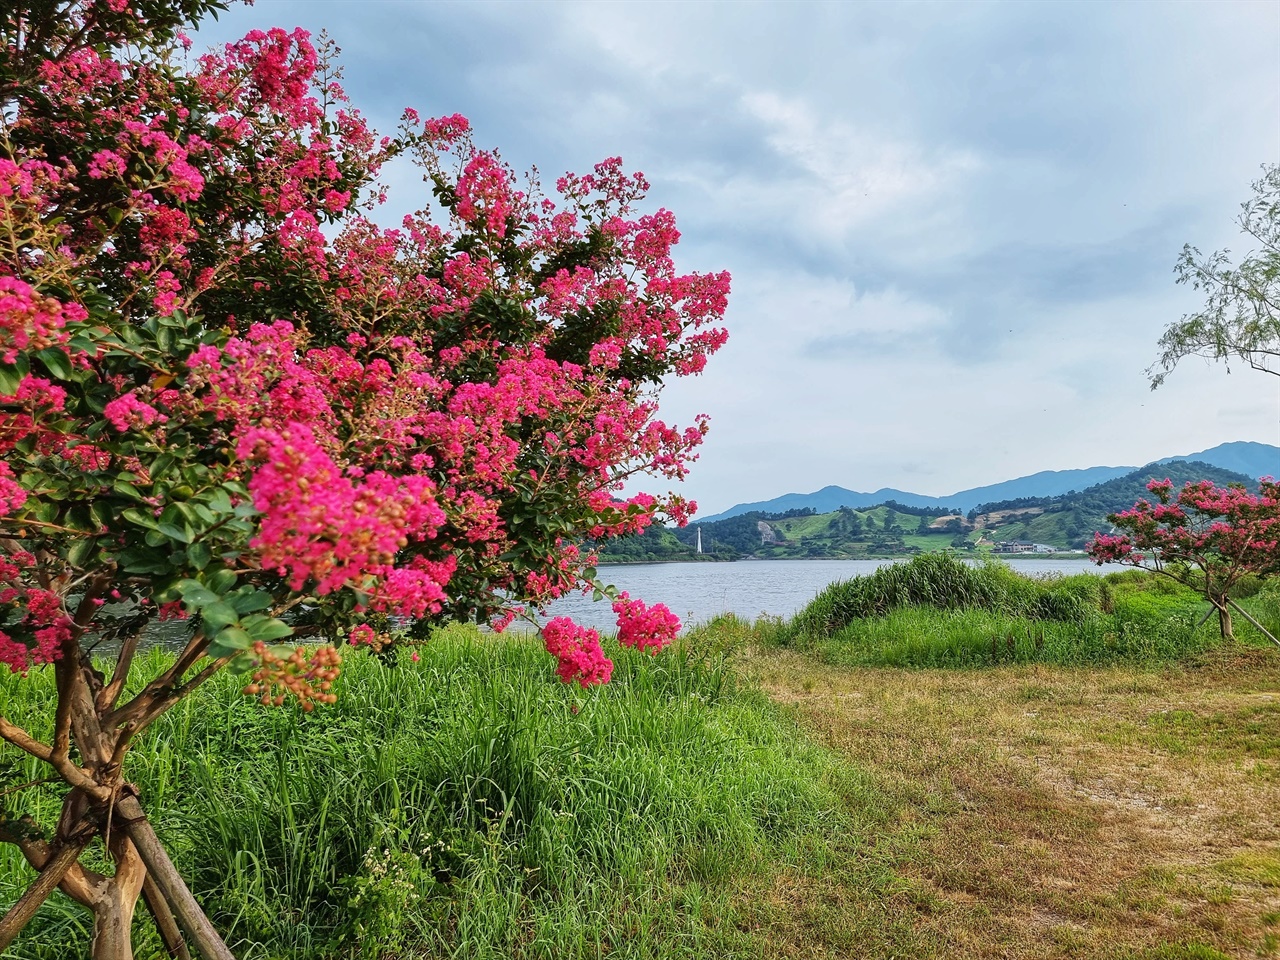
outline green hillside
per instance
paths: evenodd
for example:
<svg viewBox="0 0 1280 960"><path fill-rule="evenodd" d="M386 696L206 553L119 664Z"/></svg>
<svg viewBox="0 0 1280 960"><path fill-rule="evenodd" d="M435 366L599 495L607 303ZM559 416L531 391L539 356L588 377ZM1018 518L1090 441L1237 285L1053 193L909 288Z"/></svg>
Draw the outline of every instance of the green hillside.
<svg viewBox="0 0 1280 960"><path fill-rule="evenodd" d="M1148 467L1080 491L1050 498L1027 498L980 505L965 517L937 508L915 508L893 502L856 510L846 507L823 514L800 508L779 514L756 511L707 523L693 523L682 529L653 526L642 535L623 538L600 545L600 562L644 562L703 559L726 560L748 557L773 559L893 557L947 549L993 549L1000 543L1027 542L1068 550L1081 550L1095 532L1111 529L1105 515L1123 510L1149 494L1145 485L1152 478L1173 480L1175 486L1208 478L1218 484L1238 483L1253 484L1247 477L1203 463L1180 461ZM701 529L704 554L696 554L694 546Z"/></svg>
<svg viewBox="0 0 1280 960"><path fill-rule="evenodd" d="M1219 485L1239 482L1251 487L1255 483L1244 475L1199 462L1177 461L1148 467L1080 491L1053 498L1027 499L980 505L968 515L987 540L1036 542L1071 549L1082 549L1095 532L1111 530L1105 516L1128 508L1138 500L1150 497L1146 484L1152 479L1171 479L1177 488L1185 483L1208 479ZM994 518L992 513L1009 515Z"/></svg>

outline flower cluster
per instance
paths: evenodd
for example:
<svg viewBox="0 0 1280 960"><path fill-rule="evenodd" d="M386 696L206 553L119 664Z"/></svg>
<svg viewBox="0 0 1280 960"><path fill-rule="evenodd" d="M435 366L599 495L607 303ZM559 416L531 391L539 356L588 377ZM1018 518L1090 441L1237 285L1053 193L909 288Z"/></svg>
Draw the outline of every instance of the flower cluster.
<svg viewBox="0 0 1280 960"><path fill-rule="evenodd" d="M103 416L116 430L122 433L131 430L143 429L157 423L165 423L168 418L157 411L155 407L139 399L136 393L129 392L111 401L104 407Z"/></svg>
<svg viewBox="0 0 1280 960"><path fill-rule="evenodd" d="M659 603L650 607L640 600L632 600L626 592L621 592L612 605L613 610L618 616L618 642L623 646L656 653L674 640L681 627L681 621L664 605Z"/></svg>
<svg viewBox="0 0 1280 960"><path fill-rule="evenodd" d="M567 617L556 617L542 627L542 636L547 651L558 660L557 674L564 683L576 682L582 687L607 683L611 676L613 664L611 660L604 656L596 630L579 626Z"/></svg>
<svg viewBox="0 0 1280 960"><path fill-rule="evenodd" d="M31 285L16 277L0 275L0 361L11 365L23 351L37 351L66 340L68 335L64 329L68 323L83 321L87 315L83 307L75 303L63 303L52 297L40 295Z"/></svg>
<svg viewBox="0 0 1280 960"><path fill-rule="evenodd" d="M0 461L0 517L11 516L17 512L26 502L29 495L27 491L15 481L12 467L6 461Z"/></svg>
<svg viewBox="0 0 1280 960"><path fill-rule="evenodd" d="M11 671L24 674L34 665L54 662L63 656L65 644L72 638L72 619L66 614L60 597L46 589L33 586L26 580L26 574L36 566L36 557L22 551L0 556L0 611L8 613L6 630L0 630L0 664L8 665Z"/></svg>
<svg viewBox="0 0 1280 960"><path fill-rule="evenodd" d="M325 594L352 583L361 584L370 577L388 577L387 592L422 597L426 581L438 591L440 585L431 580L432 572L439 576L443 568L391 570L397 551L415 541L433 538L446 516L434 500L434 482L423 476L394 477L383 473L367 474L357 481L344 474L317 442L309 427L296 424L281 431L253 427L240 442L238 452L243 459L260 464L248 485L255 505L264 514L258 534L251 543L260 553L263 565L277 568L280 574L288 577L292 590L300 590L311 579L316 593ZM414 602L421 616L423 606L443 595L439 593Z"/></svg>
<svg viewBox="0 0 1280 960"><path fill-rule="evenodd" d="M246 695L257 696L264 705L282 706L288 696L297 700L304 711L310 712L316 703L335 703L337 696L330 691L340 672L341 656L335 648L323 645L310 648L297 646L286 657L279 657L262 642L253 645L253 652L260 664L243 690Z"/></svg>

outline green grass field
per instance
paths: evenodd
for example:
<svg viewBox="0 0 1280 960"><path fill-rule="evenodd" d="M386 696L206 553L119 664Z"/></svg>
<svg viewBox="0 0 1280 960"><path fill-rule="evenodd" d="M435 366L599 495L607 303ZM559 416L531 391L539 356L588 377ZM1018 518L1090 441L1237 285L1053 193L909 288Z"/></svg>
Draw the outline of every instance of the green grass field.
<svg viewBox="0 0 1280 960"><path fill-rule="evenodd" d="M555 681L551 659L529 638L502 639L457 629L436 636L415 665L406 654L390 667L359 653L348 656L336 706L312 713L264 708L240 694L235 678L225 677L174 710L135 753L132 774L177 862L241 959L332 956L549 957L758 956L760 949L737 893L827 836L851 833L850 804L874 817L880 801L756 690L741 684L720 653L688 644L657 657L616 650L613 682L587 692ZM59 894L6 956L66 960L87 940L86 915ZM7 716L39 730L48 677L2 679L0 695ZM11 903L31 876L12 848L0 848L0 902ZM51 787L5 796L5 804L49 820L57 797ZM42 772L5 750L5 779L24 783Z"/></svg>
<svg viewBox="0 0 1280 960"><path fill-rule="evenodd" d="M445 630L421 650L421 663L348 655L336 705L312 713L259 707L226 675L171 712L136 752L130 773L184 874L239 958L370 958L1073 957L1172 960L1275 955L1280 939L1280 833L1273 812L1280 781L1280 654L1241 622L1236 643L1221 644L1213 622L1194 630L1197 598L1139 575L1032 583L994 566L972 583L938 561L920 560L909 571L832 592L788 624L719 618L655 658L618 650L613 682L587 691L560 685L536 640ZM88 915L57 894L4 957L50 960L87 956ZM47 736L48 676L0 677L5 715ZM4 807L50 821L59 794L48 784L4 794ZM0 846L0 903L11 903L33 876L14 851ZM42 776L39 767L0 747L0 790ZM1243 601L1266 625L1280 626L1280 595L1272 588ZM136 923L140 959L163 955L143 916Z"/></svg>

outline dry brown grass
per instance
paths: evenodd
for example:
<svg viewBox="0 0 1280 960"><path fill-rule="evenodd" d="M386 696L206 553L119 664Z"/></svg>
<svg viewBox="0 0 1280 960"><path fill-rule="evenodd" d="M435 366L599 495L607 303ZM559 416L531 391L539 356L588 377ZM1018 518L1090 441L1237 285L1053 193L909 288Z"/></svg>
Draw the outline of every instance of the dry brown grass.
<svg viewBox="0 0 1280 960"><path fill-rule="evenodd" d="M969 958L1127 957L1176 958L1276 956L1280 947L1280 656L1236 650L1178 668L1069 669L1039 666L969 671L915 671L836 668L790 652L755 654L747 666L774 699L789 706L809 733L864 771L886 798L889 819L863 840L839 845L851 862L817 867L802 857L778 878L760 914L775 956L929 956Z"/></svg>

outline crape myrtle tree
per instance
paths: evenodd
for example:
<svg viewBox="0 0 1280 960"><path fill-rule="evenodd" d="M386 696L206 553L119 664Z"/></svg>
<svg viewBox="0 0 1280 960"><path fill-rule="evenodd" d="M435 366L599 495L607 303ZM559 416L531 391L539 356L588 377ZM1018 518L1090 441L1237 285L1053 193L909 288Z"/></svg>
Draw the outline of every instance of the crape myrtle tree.
<svg viewBox="0 0 1280 960"><path fill-rule="evenodd" d="M1263 166L1263 176L1253 183L1253 197L1242 204L1238 222L1243 232L1260 246L1234 266L1227 251L1217 251L1206 257L1190 243L1184 247L1175 269L1178 281L1206 294L1205 307L1168 326L1158 343L1162 354L1147 372L1153 389L1161 385L1180 360L1191 355L1222 362L1241 360L1256 370L1280 376L1280 164Z"/></svg>
<svg viewBox="0 0 1280 960"><path fill-rule="evenodd" d="M1217 611L1222 638L1233 638L1232 609L1237 611L1274 642L1280 642L1233 600L1229 591L1247 575L1265 577L1280 573L1280 483L1263 477L1257 495L1239 486L1218 487L1209 480L1186 484L1176 495L1170 480L1153 480L1147 485L1156 501L1140 500L1131 509L1107 517L1119 532L1095 534L1086 551L1098 563L1117 562L1147 569L1195 589L1212 605L1202 622Z"/></svg>
<svg viewBox="0 0 1280 960"><path fill-rule="evenodd" d="M222 7L216 0L88 0L7 5L0 26L0 660L19 673L53 672L57 695L41 725L0 717L2 741L43 761L67 789L56 825L22 815L20 791L4 793L0 840L19 846L37 879L0 922L1 951L56 887L93 911L95 960L128 958L134 906L142 896L173 955L230 956L168 859L127 776L129 748L158 717L222 669L244 671L247 692L270 704L328 702L344 642L383 647L447 617L502 625L568 591L597 587L591 556L574 544L639 531L659 514L682 524L693 506L675 495L621 497L622 483L638 472L681 478L706 428L705 418L681 431L656 419L655 392L666 375L695 375L723 341L728 274L679 274L670 256L679 235L669 211L637 212L648 184L614 159L557 182L553 198L473 143L464 117L424 120L407 110L397 137L377 138L344 97L330 53L301 31L258 31L216 53L193 57L182 29ZM374 224L378 168L394 155L416 160L435 198L393 230ZM612 669L596 633L557 617L542 633L564 682L605 683ZM624 594L613 598L621 643L654 651L672 638L679 621ZM162 673L142 676L134 655L144 630L160 619L186 630L186 644ZM114 868L104 875L79 861L92 844ZM286 637L317 642L280 648Z"/></svg>

